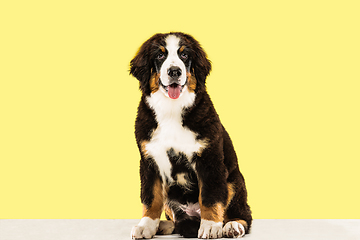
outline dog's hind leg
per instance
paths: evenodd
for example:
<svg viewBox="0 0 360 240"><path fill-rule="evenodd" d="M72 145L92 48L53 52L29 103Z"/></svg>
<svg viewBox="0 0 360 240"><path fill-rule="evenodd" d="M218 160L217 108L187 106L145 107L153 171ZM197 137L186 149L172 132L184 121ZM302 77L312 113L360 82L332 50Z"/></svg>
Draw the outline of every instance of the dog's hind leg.
<svg viewBox="0 0 360 240"><path fill-rule="evenodd" d="M169 220L165 221L160 221L159 226L157 232L157 234L162 235L169 235L173 233L175 228L175 225L173 221Z"/></svg>
<svg viewBox="0 0 360 240"><path fill-rule="evenodd" d="M238 238L243 236L247 233L249 233L252 221L251 210L247 203L247 197L244 181L238 181L237 184L228 184L229 192L233 192L233 197L228 199L229 203L225 212L224 217L223 237L234 238ZM243 179L240 173L238 180L243 180Z"/></svg>
<svg viewBox="0 0 360 240"><path fill-rule="evenodd" d="M246 234L245 233L247 226L246 222L243 220L233 220L235 221L231 221L227 222L223 228L223 237L232 238L237 238L242 237Z"/></svg>

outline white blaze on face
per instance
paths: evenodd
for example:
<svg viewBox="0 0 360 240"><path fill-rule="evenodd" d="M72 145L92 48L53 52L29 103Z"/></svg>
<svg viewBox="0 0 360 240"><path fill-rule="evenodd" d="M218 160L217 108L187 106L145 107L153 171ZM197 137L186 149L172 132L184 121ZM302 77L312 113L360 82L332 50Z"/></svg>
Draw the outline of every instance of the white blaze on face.
<svg viewBox="0 0 360 240"><path fill-rule="evenodd" d="M179 58L178 54L180 38L179 38L174 35L169 35L165 40L166 44L166 48L168 52L168 54L166 59L162 65L160 71L160 78L162 82L163 85L168 86L170 83L170 78L168 74L168 70L172 67L178 67L180 68L182 73L179 79L179 85L184 85L186 82L186 67L183 61Z"/></svg>

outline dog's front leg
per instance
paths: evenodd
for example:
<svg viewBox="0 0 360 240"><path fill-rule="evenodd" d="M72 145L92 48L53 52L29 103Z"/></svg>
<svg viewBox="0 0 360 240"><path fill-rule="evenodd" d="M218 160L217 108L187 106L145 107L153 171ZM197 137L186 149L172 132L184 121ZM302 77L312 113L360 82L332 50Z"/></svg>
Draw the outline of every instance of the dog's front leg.
<svg viewBox="0 0 360 240"><path fill-rule="evenodd" d="M152 238L156 233L159 225L161 213L162 213L164 202L164 196L162 183L159 177L155 176L155 174L150 174L148 172L146 177L141 173L141 180L142 184L141 189L141 198L143 205L143 216L138 225L132 228L131 236L133 239Z"/></svg>
<svg viewBox="0 0 360 240"><path fill-rule="evenodd" d="M222 237L223 221L222 213L224 212L224 208L220 203L209 207L200 204L201 214L201 221L200 228L198 232L198 238L207 239L211 239L220 238Z"/></svg>
<svg viewBox="0 0 360 240"><path fill-rule="evenodd" d="M199 201L201 213L201 221L200 228L198 234L198 238L213 239L222 237L222 232L224 216L224 212L226 203L227 192L225 172L220 163L220 167L215 169L203 166L199 166L198 171L197 170L199 181Z"/></svg>

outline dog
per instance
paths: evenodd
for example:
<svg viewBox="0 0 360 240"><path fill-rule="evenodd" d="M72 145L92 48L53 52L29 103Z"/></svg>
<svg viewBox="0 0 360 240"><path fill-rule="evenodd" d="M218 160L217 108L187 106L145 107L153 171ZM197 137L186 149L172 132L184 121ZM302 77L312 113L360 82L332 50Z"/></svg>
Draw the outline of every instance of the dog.
<svg viewBox="0 0 360 240"><path fill-rule="evenodd" d="M139 80L140 89L142 93L135 123L135 135L140 154L141 199L143 206L143 216L137 226L133 227L131 234L132 239L151 238L156 234L170 234L177 233L184 237L213 238L219 238L223 237L234 238L240 237L249 232L252 221L251 211L247 201L247 192L243 175L240 173L236 154L229 135L220 121L205 86L206 79L211 69L211 63L198 41L191 36L181 32L171 32L163 34L156 34L144 42L130 63L130 74ZM160 216L164 210L167 221L160 221Z"/></svg>

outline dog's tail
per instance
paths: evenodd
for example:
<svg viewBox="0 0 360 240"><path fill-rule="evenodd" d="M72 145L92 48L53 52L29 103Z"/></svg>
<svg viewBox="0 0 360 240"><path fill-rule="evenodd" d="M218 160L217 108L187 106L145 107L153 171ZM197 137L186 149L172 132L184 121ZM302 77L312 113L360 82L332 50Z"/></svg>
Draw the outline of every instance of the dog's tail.
<svg viewBox="0 0 360 240"><path fill-rule="evenodd" d="M189 217L191 218L186 218L175 222L175 233L179 234L185 238L197 238L198 236L198 231L200 227L200 219L196 217Z"/></svg>

